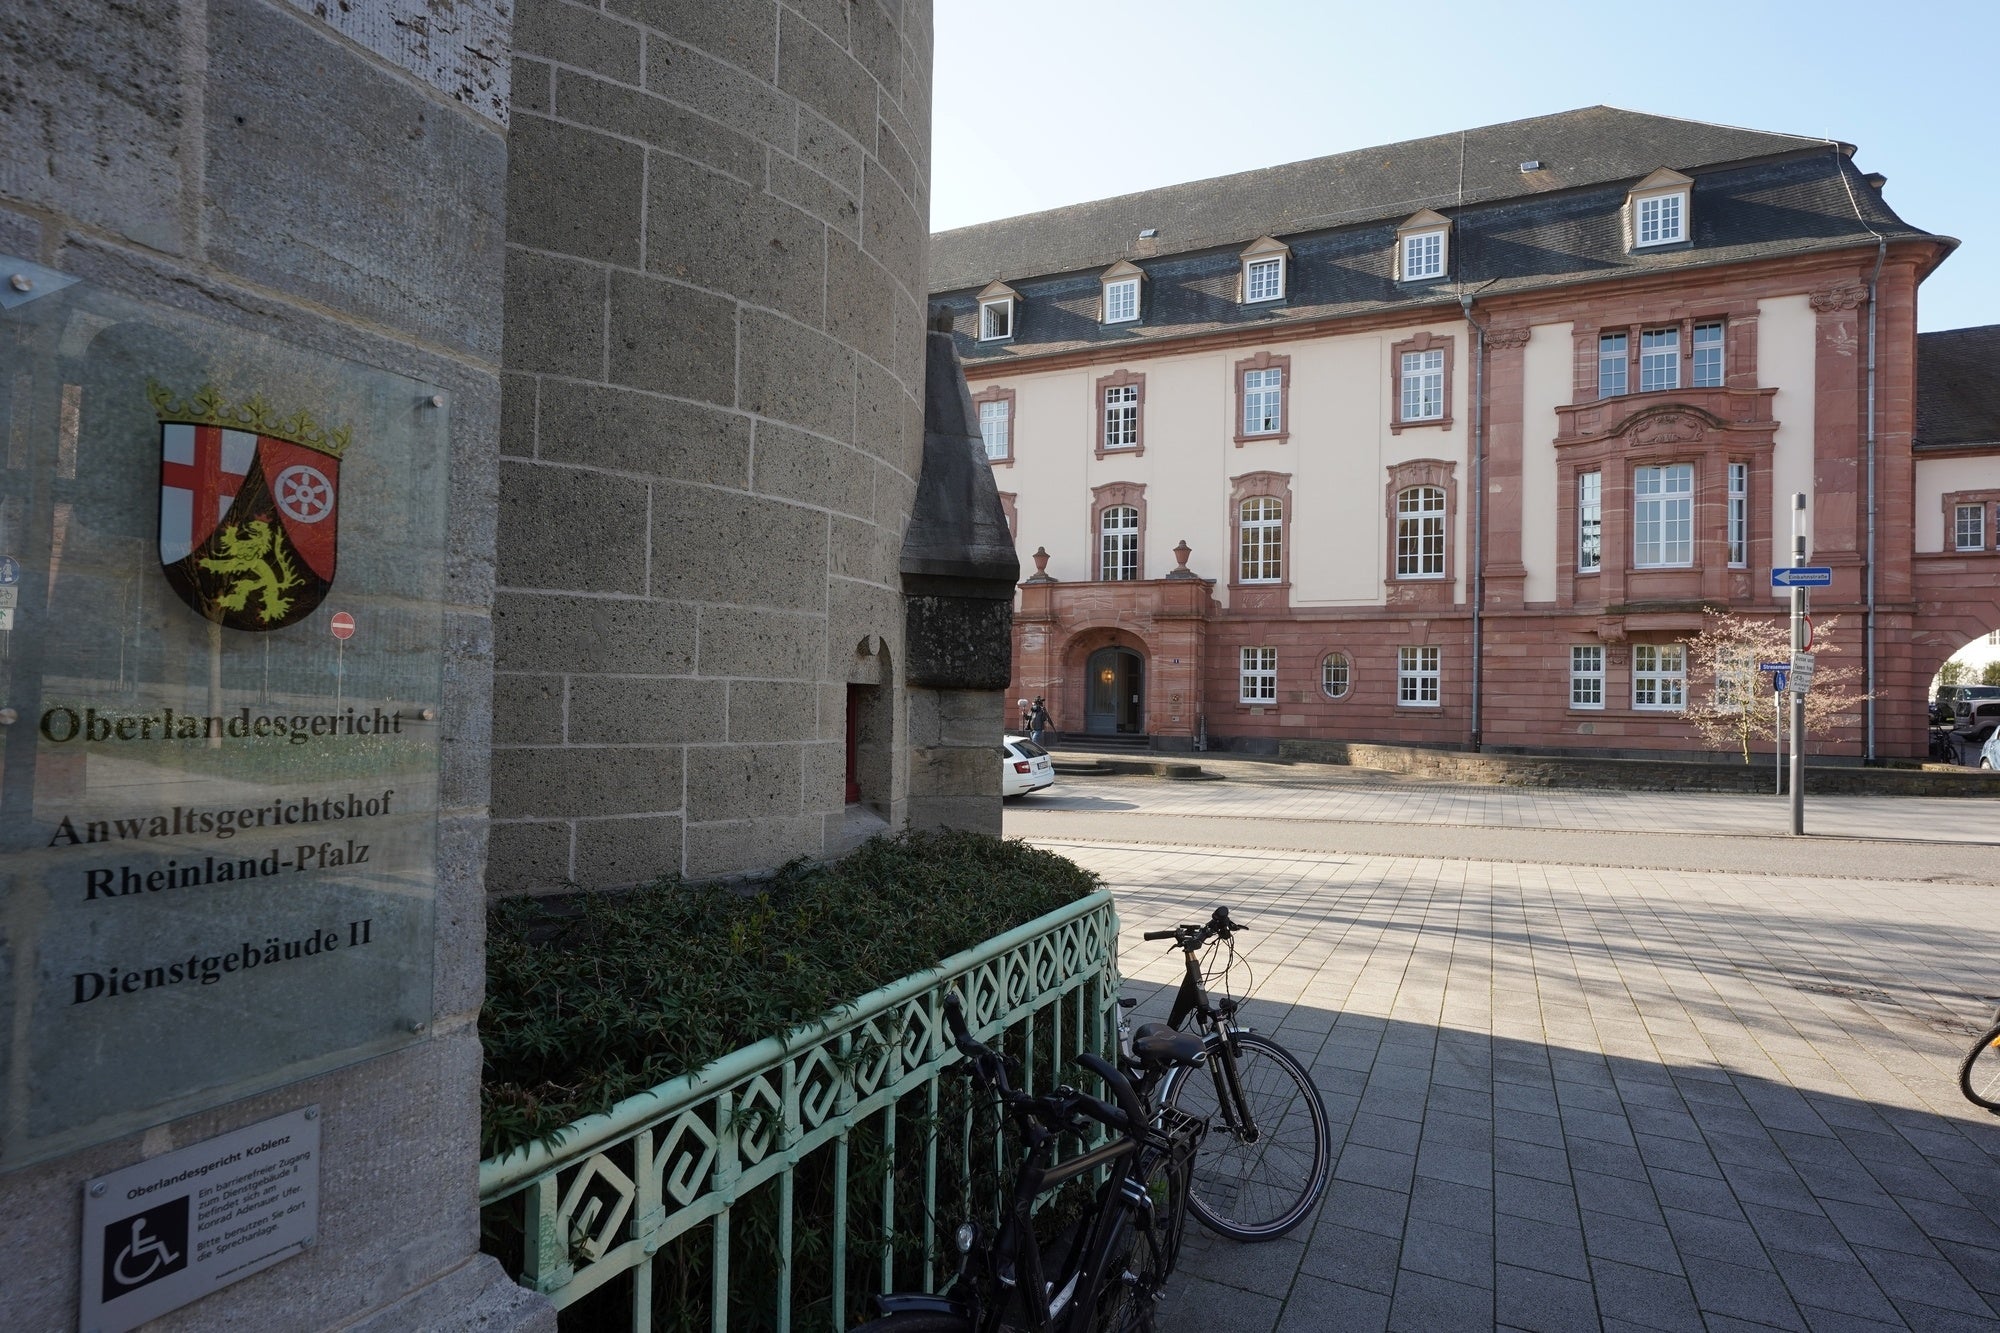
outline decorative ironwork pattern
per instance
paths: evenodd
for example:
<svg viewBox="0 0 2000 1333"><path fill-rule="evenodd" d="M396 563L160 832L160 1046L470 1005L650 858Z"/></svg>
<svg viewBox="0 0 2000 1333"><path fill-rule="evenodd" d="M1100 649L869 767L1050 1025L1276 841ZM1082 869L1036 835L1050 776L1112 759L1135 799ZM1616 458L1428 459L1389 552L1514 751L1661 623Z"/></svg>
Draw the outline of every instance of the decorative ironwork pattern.
<svg viewBox="0 0 2000 1333"><path fill-rule="evenodd" d="M774 1181L779 1192L774 1323L780 1333L790 1329L794 1255L793 1172L813 1150L832 1145L835 1202L831 1223L832 1309L837 1333L846 1307L848 1138L875 1116L894 1159L897 1103L937 1116L939 1074L956 1060L942 1017L942 997L954 985L964 994L969 1027L985 1042L1018 1028L1025 1043L1023 1081L1029 1088L1063 1080L1065 1063L1080 1049L1109 1050L1115 1030L1117 921L1110 893L1099 892L871 993L820 1021L734 1052L692 1075L671 1081L560 1130L554 1144L536 1143L480 1164L481 1206L514 1209L524 1246L518 1279L564 1308L615 1281L629 1280L634 1333L651 1330L656 1256L674 1240L705 1224L711 1231L712 1328L721 1333L730 1321L730 1210L753 1188ZM879 1238L884 1286L890 1282L898 1241L896 1210L922 1219L922 1273L927 1287L940 1276L935 1267L938 1165L935 1139L924 1148L923 1198L899 1200L894 1187L883 1188ZM1036 1026L1063 1036L1038 1056L1033 1038Z"/></svg>

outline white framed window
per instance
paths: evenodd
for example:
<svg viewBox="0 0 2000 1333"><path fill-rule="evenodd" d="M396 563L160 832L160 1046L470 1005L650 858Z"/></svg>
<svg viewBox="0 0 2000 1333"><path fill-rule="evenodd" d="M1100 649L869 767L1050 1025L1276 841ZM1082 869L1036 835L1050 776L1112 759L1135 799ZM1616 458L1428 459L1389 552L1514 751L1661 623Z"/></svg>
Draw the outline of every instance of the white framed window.
<svg viewBox="0 0 2000 1333"><path fill-rule="evenodd" d="M1245 435L1274 434L1282 431L1283 370L1281 366L1243 371L1243 390L1244 417L1242 430Z"/></svg>
<svg viewBox="0 0 2000 1333"><path fill-rule="evenodd" d="M1418 486L1405 489L1397 494L1396 573L1398 578L1441 578L1445 575L1446 495L1442 487Z"/></svg>
<svg viewBox="0 0 2000 1333"><path fill-rule="evenodd" d="M1579 474L1577 479L1578 543L1578 570L1594 572L1601 568L1602 556L1602 474L1594 471Z"/></svg>
<svg viewBox="0 0 2000 1333"><path fill-rule="evenodd" d="M984 301L980 304L980 341L1008 340L1012 338L1014 306L1013 298L1002 298Z"/></svg>
<svg viewBox="0 0 2000 1333"><path fill-rule="evenodd" d="M1442 419L1444 412L1444 353L1442 349L1402 353L1400 367L1401 421L1406 422Z"/></svg>
<svg viewBox="0 0 2000 1333"><path fill-rule="evenodd" d="M1602 709L1604 705L1604 649L1602 645L1572 645L1570 653L1570 695L1569 706L1573 709Z"/></svg>
<svg viewBox="0 0 2000 1333"><path fill-rule="evenodd" d="M1445 271L1444 254L1444 233L1440 231L1428 231L1405 236L1402 240L1402 254L1401 277L1405 281L1442 277Z"/></svg>
<svg viewBox="0 0 2000 1333"><path fill-rule="evenodd" d="M1692 386L1698 388L1722 387L1725 380L1724 351L1724 324L1718 321L1696 324L1693 329L1692 342Z"/></svg>
<svg viewBox="0 0 2000 1333"><path fill-rule="evenodd" d="M1103 322L1108 324L1133 321L1138 318L1140 280L1135 277L1106 282L1103 286Z"/></svg>
<svg viewBox="0 0 2000 1333"><path fill-rule="evenodd" d="M1686 239L1687 196L1683 191L1665 194L1640 197L1634 201L1634 241L1637 248L1681 242Z"/></svg>
<svg viewBox="0 0 2000 1333"><path fill-rule="evenodd" d="M1244 286L1246 303L1280 299L1284 294L1284 276L1285 260L1283 256L1270 256L1250 260L1245 264Z"/></svg>
<svg viewBox="0 0 2000 1333"><path fill-rule="evenodd" d="M1981 504L1961 504L1954 507L1954 527L1955 549L1961 551L1979 551L1985 549L1985 506Z"/></svg>
<svg viewBox="0 0 2000 1333"><path fill-rule="evenodd" d="M1240 648L1239 697L1241 702L1252 704L1272 703L1276 701L1276 648L1259 646Z"/></svg>
<svg viewBox="0 0 2000 1333"><path fill-rule="evenodd" d="M1351 662L1345 653L1335 651L1328 654L1322 659L1322 691L1329 699L1340 699L1347 697L1351 689Z"/></svg>
<svg viewBox="0 0 2000 1333"><path fill-rule="evenodd" d="M1107 507L1100 513L1100 579L1107 581L1129 581L1138 578L1139 558L1139 513L1136 507L1119 505Z"/></svg>
<svg viewBox="0 0 2000 1333"><path fill-rule="evenodd" d="M1011 458L1011 439L1010 402L1003 398L981 402L979 409L979 424L986 456L989 461L1003 461Z"/></svg>
<svg viewBox="0 0 2000 1333"><path fill-rule="evenodd" d="M1728 464L1727 477L1727 522L1728 564L1732 567L1747 567L1747 528L1749 464L1733 462Z"/></svg>
<svg viewBox="0 0 2000 1333"><path fill-rule="evenodd" d="M1282 581L1282 544L1283 504L1277 498L1253 497L1243 501L1239 507L1239 581L1245 583Z"/></svg>
<svg viewBox="0 0 2000 1333"><path fill-rule="evenodd" d="M1628 390L1628 335L1623 332L1601 334L1599 338L1598 373L1600 398L1624 395Z"/></svg>
<svg viewBox="0 0 2000 1333"><path fill-rule="evenodd" d="M1680 348L1678 327L1642 331L1640 339L1640 393L1679 389Z"/></svg>
<svg viewBox="0 0 2000 1333"><path fill-rule="evenodd" d="M1139 388L1135 385L1114 385L1104 390L1104 450L1136 448L1139 437Z"/></svg>
<svg viewBox="0 0 2000 1333"><path fill-rule="evenodd" d="M1440 649L1436 647L1401 647L1398 656L1398 702L1401 706L1424 707L1440 707Z"/></svg>
<svg viewBox="0 0 2000 1333"><path fill-rule="evenodd" d="M1634 564L1640 568L1685 567L1693 564L1693 503L1694 469L1692 463L1657 466L1644 466L1634 469Z"/></svg>
<svg viewBox="0 0 2000 1333"><path fill-rule="evenodd" d="M1663 645L1635 644L1632 649L1633 677L1633 705L1635 709L1660 710L1679 710L1685 705L1685 647L1679 644Z"/></svg>

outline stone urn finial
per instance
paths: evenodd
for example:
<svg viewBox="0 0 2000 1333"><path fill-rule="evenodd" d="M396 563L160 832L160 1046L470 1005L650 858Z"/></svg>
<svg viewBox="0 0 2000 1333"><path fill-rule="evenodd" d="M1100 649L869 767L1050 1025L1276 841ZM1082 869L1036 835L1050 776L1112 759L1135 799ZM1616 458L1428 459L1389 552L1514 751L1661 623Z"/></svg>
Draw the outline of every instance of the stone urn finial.
<svg viewBox="0 0 2000 1333"><path fill-rule="evenodd" d="M1036 568L1035 573L1025 581L1029 583L1046 583L1058 581L1053 577L1047 574L1046 569L1050 556L1044 547L1039 546L1032 555Z"/></svg>
<svg viewBox="0 0 2000 1333"><path fill-rule="evenodd" d="M1178 562L1176 568L1164 577L1171 579L1195 579L1199 577L1187 568L1187 563L1192 549L1183 538L1173 550Z"/></svg>

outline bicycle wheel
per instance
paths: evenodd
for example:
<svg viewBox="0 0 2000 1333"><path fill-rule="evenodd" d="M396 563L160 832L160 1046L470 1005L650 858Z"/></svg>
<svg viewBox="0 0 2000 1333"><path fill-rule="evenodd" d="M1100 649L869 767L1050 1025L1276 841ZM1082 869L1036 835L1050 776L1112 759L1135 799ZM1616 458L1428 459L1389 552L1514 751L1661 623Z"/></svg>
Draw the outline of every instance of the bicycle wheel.
<svg viewBox="0 0 2000 1333"><path fill-rule="evenodd" d="M1254 1033L1236 1034L1238 1084L1255 1126L1254 1136L1228 1126L1241 1117L1223 1115L1217 1099L1217 1079L1228 1056L1219 1033L1208 1036L1209 1067L1174 1070L1161 1103L1208 1121L1208 1131L1195 1158L1188 1208L1208 1230L1246 1243L1274 1239L1296 1228L1318 1203L1330 1180L1332 1154L1328 1113L1306 1067L1274 1041Z"/></svg>
<svg viewBox="0 0 2000 1333"><path fill-rule="evenodd" d="M886 1315L850 1328L849 1333L972 1333L972 1326L968 1320L957 1315L923 1311L906 1311Z"/></svg>
<svg viewBox="0 0 2000 1333"><path fill-rule="evenodd" d="M1959 1085L1964 1097L1987 1111L2000 1114L2000 1024L1996 1024L1981 1037L1962 1062L1959 1074Z"/></svg>
<svg viewBox="0 0 2000 1333"><path fill-rule="evenodd" d="M1109 1253L1124 1257L1113 1265L1098 1290L1097 1306L1091 1327L1097 1333L1153 1333L1156 1308L1154 1295L1164 1283L1166 1275L1161 1269L1160 1246L1137 1227L1129 1215L1120 1221Z"/></svg>

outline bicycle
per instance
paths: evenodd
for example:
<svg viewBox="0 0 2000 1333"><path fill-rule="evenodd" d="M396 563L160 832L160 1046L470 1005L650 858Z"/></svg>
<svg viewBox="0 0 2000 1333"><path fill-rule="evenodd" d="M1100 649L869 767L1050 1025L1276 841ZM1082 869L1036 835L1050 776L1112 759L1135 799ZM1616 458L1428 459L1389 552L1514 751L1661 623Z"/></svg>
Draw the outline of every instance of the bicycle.
<svg viewBox="0 0 2000 1333"><path fill-rule="evenodd" d="M945 998L944 1011L956 1048L966 1057L976 1085L994 1096L1019 1133L1025 1149L997 1233L965 1221L953 1237L961 1258L959 1272L943 1294L893 1292L876 1297L881 1316L855 1327L853 1333L1048 1333L1150 1333L1158 1295L1178 1258L1192 1157L1206 1126L1178 1112L1153 1113L1131 1080L1094 1052L1079 1054L1077 1062L1102 1081L1112 1097L1110 1104L1066 1085L1039 1096L1015 1091L1010 1081L1012 1061L973 1039L965 1025L962 1002L954 991ZM1033 1232L1034 1200L1101 1169L1105 1174L1087 1213L1076 1223L1052 1266ZM1134 1067L1152 1078L1173 1068L1197 1066L1207 1058L1201 1044L1189 1034L1172 1033L1140 1042ZM1112 1130L1115 1138L1064 1162L1054 1160L1060 1138L1090 1133L1090 1121Z"/></svg>
<svg viewBox="0 0 2000 1333"><path fill-rule="evenodd" d="M1991 1026L1978 1040L1963 1060L1959 1072L1959 1087L1966 1099L1990 1113L2000 1114L2000 1011L1995 1012Z"/></svg>
<svg viewBox="0 0 2000 1333"><path fill-rule="evenodd" d="M1191 1212L1210 1231L1242 1242L1262 1242L1285 1235L1304 1221L1329 1187L1333 1158L1330 1117L1307 1068L1279 1044L1236 1023L1239 1002L1230 995L1211 1003L1199 951L1207 947L1227 947L1229 959L1220 971L1225 984L1235 964L1234 935L1244 928L1223 905L1204 923L1145 933L1145 941L1171 940L1185 955L1185 975L1166 1025L1143 1024L1134 1035L1135 1042L1159 1031L1181 1030L1191 1019L1208 1055L1205 1078L1191 1066L1167 1070L1158 1104L1208 1122L1210 1128L1196 1159L1188 1204Z"/></svg>

